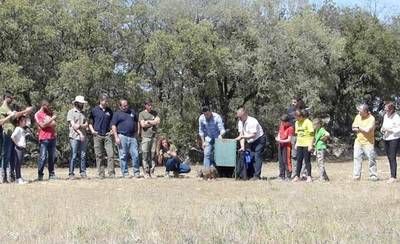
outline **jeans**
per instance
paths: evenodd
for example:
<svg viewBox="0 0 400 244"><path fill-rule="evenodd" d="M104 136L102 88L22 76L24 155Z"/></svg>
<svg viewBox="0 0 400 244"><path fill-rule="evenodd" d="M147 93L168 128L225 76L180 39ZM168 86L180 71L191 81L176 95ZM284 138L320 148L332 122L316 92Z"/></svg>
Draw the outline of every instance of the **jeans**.
<svg viewBox="0 0 400 244"><path fill-rule="evenodd" d="M374 146L373 144L369 144L365 145L354 144L354 165L353 174L354 178L359 178L361 177L362 165L363 155L365 155L368 157L369 165L369 172L370 178L373 177L377 177L377 172L376 155L375 151Z"/></svg>
<svg viewBox="0 0 400 244"><path fill-rule="evenodd" d="M278 148L279 171L279 177L282 178L290 178L291 176L292 170L291 151L291 146L283 145L279 145Z"/></svg>
<svg viewBox="0 0 400 244"><path fill-rule="evenodd" d="M397 178L397 162L396 157L400 142L400 139L395 139L393 140L385 140L385 150L389 161L391 176L391 178Z"/></svg>
<svg viewBox="0 0 400 244"><path fill-rule="evenodd" d="M155 162L154 160L156 148L156 140L153 136L152 138L146 137L142 137L141 145L142 155L142 165L146 173L153 172L154 172L155 166Z"/></svg>
<svg viewBox="0 0 400 244"><path fill-rule="evenodd" d="M56 156L56 139L51 139L49 140L42 140L39 142L40 148L40 155L38 163L38 176L41 177L45 174L43 172L47 159L48 161L48 166L49 176L55 176L54 167Z"/></svg>
<svg viewBox="0 0 400 244"><path fill-rule="evenodd" d="M23 148L15 146L14 149L15 150L14 155L15 170L16 174L16 179L20 179L22 177L21 174L21 167L24 161L25 148Z"/></svg>
<svg viewBox="0 0 400 244"><path fill-rule="evenodd" d="M80 161L80 173L82 176L86 175L86 151L87 143L86 139L83 141L75 139L70 138L71 152L71 158L69 166L69 176L74 175L74 168L77 161Z"/></svg>
<svg viewBox="0 0 400 244"><path fill-rule="evenodd" d="M296 172L296 176L299 177L302 170L303 162L303 158L307 172L307 176L311 177L311 153L312 152L308 151L308 147L297 147L297 159Z"/></svg>
<svg viewBox="0 0 400 244"><path fill-rule="evenodd" d="M115 175L114 162L114 148L112 139L110 134L106 136L95 135L93 138L94 144L94 150L96 158L96 164L99 177L100 176L104 176L105 174L105 165L107 165L108 171L108 175L111 176Z"/></svg>
<svg viewBox="0 0 400 244"><path fill-rule="evenodd" d="M325 167L325 156L326 150L324 149L320 150L317 150L316 153L316 157L318 165L320 172L320 178L323 179L328 179L328 178Z"/></svg>
<svg viewBox="0 0 400 244"><path fill-rule="evenodd" d="M203 164L205 168L208 168L212 166L215 166L215 162L213 156L214 158L214 149L215 139L211 139L211 141L209 142L205 142L204 153L204 157Z"/></svg>
<svg viewBox="0 0 400 244"><path fill-rule="evenodd" d="M263 161L262 157L262 153L264 152L266 145L266 136L264 135L251 143L249 143L249 148L252 154L254 154L255 158L254 171L254 177L260 178L261 177L262 165Z"/></svg>
<svg viewBox="0 0 400 244"><path fill-rule="evenodd" d="M10 176L15 176L15 169L14 160L12 160L14 157L14 144L11 138L11 136L3 132L2 136L3 142L2 155L1 160L2 158L2 164L3 178L7 180L7 169L9 165L10 167Z"/></svg>
<svg viewBox="0 0 400 244"><path fill-rule="evenodd" d="M119 134L119 137L121 142L119 146L118 145L118 150L120 162L121 173L125 176L129 174L128 167L128 155L130 155L132 160L133 170L133 174L136 176L140 174L139 163L138 146L137 141L135 137L130 137Z"/></svg>
<svg viewBox="0 0 400 244"><path fill-rule="evenodd" d="M168 159L167 159L165 164L167 173L168 172L171 171L179 173L179 174L188 173L192 170L191 169L189 165L184 163L181 163L180 160L175 157L173 157Z"/></svg>

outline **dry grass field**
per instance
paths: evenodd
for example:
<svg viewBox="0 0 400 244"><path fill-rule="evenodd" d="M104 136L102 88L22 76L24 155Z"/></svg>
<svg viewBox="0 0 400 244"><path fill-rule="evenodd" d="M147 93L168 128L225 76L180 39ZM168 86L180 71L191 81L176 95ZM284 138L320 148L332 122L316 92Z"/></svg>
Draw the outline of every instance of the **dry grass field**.
<svg viewBox="0 0 400 244"><path fill-rule="evenodd" d="M384 158L380 158L378 166L381 182L371 182L367 180L367 162L364 163L363 178L359 183L351 181L352 162L327 164L327 170L332 182L326 183L316 181L310 184L303 182L297 183L281 182L271 177L276 177L278 170L276 162L264 165L263 175L270 179L257 182L241 182L230 179L220 179L213 181L204 181L196 178L196 168L187 178L171 179L160 177L156 179L110 179L66 180L67 169L57 169L56 174L62 179L51 182L35 182L25 185L6 184L0 185L0 243L400 243L400 183L387 185L386 180L389 176L388 164ZM23 173L26 179L35 179L36 170L23 168ZM89 176L94 176L96 169L89 169ZM313 164L314 176L318 176L316 165ZM157 168L157 174L163 175L163 168Z"/></svg>

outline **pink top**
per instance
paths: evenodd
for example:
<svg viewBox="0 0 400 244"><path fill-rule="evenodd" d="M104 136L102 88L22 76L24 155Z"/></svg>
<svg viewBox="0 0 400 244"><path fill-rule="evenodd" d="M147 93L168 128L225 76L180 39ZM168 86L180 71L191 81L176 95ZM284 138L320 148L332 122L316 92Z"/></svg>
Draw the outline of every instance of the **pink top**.
<svg viewBox="0 0 400 244"><path fill-rule="evenodd" d="M43 127L43 128L38 125L38 135L39 141L46 140L56 139L56 133L55 128L51 126ZM44 112L42 111L38 111L35 115L35 119L38 124L47 122L51 117Z"/></svg>

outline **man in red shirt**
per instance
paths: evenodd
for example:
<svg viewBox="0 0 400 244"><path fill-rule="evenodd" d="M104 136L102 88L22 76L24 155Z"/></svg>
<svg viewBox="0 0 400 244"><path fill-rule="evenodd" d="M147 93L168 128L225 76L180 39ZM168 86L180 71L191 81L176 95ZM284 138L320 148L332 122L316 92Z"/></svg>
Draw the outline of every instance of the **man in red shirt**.
<svg viewBox="0 0 400 244"><path fill-rule="evenodd" d="M291 153L292 146L291 141L294 134L294 129L290 121L289 116L285 114L281 117L281 121L280 123L278 137L277 135L276 140L279 144L278 149L279 168L280 172L279 175L280 179L285 180L290 179L292 170Z"/></svg>
<svg viewBox="0 0 400 244"><path fill-rule="evenodd" d="M49 102L46 100L41 101L41 107L39 111L35 115L35 120L38 126L38 135L40 147L40 155L38 165L38 180L42 182L44 174L43 172L47 159L48 161L49 180L56 179L54 168L56 153L56 115L54 115L49 106Z"/></svg>

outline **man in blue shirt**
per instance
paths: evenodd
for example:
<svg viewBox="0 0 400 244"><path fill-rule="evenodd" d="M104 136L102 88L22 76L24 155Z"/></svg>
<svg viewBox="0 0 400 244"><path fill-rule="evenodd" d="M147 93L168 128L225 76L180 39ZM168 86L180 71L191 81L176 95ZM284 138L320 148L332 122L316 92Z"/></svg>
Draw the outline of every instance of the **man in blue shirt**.
<svg viewBox="0 0 400 244"><path fill-rule="evenodd" d="M137 133L138 125L138 117L135 111L130 109L127 99L120 100L120 110L113 114L111 125L116 145L117 144L118 147L121 171L124 178L129 176L128 169L128 155L129 153L132 159L133 169L133 173L136 178L140 177L139 161L138 156L138 146L137 141L135 137Z"/></svg>
<svg viewBox="0 0 400 244"><path fill-rule="evenodd" d="M108 176L112 178L116 177L115 176L114 161L114 154L111 127L111 121L113 114L112 110L108 106L109 97L105 94L101 94L100 99L99 105L95 107L91 110L90 117L90 122L89 126L90 130L93 135L94 148L96 159L96 164L99 178L105 178L105 164L107 160Z"/></svg>
<svg viewBox="0 0 400 244"><path fill-rule="evenodd" d="M202 142L202 146L204 151L204 159L203 163L205 168L209 168L210 166L215 164L213 157L214 147L216 137L221 139L225 132L224 124L220 115L216 113L212 112L208 106L204 106L202 109L202 114L199 118L199 134L201 138Z"/></svg>

